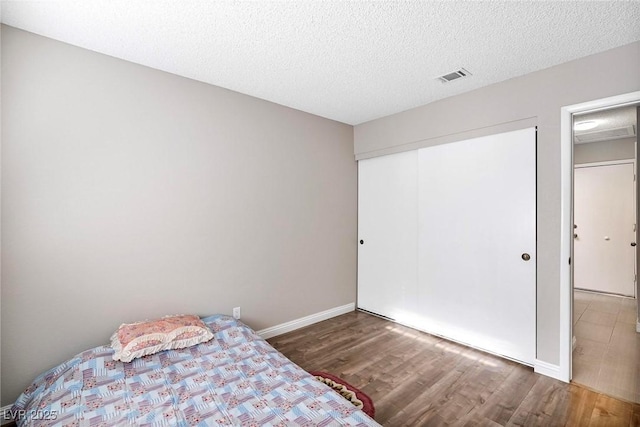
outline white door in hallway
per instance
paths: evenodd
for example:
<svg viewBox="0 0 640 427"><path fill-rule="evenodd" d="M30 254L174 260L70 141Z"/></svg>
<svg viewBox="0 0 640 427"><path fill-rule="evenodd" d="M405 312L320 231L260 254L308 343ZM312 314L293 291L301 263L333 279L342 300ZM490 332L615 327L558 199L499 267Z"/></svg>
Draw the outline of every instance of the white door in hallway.
<svg viewBox="0 0 640 427"><path fill-rule="evenodd" d="M635 215L634 163L630 161L625 163L596 165L576 165L574 176L574 221L576 225L574 239L574 288L631 296L635 296L635 249Z"/></svg>

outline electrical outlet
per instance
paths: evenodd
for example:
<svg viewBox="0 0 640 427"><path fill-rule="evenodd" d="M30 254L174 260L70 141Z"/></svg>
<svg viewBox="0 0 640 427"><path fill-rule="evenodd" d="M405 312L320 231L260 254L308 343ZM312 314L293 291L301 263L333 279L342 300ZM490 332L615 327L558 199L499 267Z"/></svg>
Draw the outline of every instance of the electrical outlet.
<svg viewBox="0 0 640 427"><path fill-rule="evenodd" d="M233 317L236 319L240 319L241 317L241 311L240 307L237 307L233 308Z"/></svg>

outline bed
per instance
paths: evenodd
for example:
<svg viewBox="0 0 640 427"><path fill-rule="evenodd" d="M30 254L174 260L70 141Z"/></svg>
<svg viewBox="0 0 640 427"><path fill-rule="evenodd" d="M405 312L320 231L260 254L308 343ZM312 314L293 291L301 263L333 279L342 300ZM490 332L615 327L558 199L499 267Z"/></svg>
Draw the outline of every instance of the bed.
<svg viewBox="0 0 640 427"><path fill-rule="evenodd" d="M11 410L19 426L31 425L46 426L110 426L114 425L169 426L340 426L379 426L376 422L328 387L289 360L243 323L224 315L215 315L202 319L214 334L210 341L179 350L168 350L136 359L128 363L113 360L114 350L109 346L100 346L86 351L38 376L18 399Z"/></svg>

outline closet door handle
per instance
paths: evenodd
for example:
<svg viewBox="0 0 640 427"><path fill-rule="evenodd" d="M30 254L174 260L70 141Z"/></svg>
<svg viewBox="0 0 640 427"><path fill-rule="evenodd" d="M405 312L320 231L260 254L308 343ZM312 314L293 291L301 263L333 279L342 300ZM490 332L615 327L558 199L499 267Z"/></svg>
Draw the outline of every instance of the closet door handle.
<svg viewBox="0 0 640 427"><path fill-rule="evenodd" d="M361 245L364 244L364 240L360 240L359 242Z"/></svg>
<svg viewBox="0 0 640 427"><path fill-rule="evenodd" d="M630 246L631 245L633 247L637 246L636 245L636 242L631 242Z"/></svg>
<svg viewBox="0 0 640 427"><path fill-rule="evenodd" d="M530 256L528 253L523 253L521 256L521 258L525 261L529 261L531 257Z"/></svg>

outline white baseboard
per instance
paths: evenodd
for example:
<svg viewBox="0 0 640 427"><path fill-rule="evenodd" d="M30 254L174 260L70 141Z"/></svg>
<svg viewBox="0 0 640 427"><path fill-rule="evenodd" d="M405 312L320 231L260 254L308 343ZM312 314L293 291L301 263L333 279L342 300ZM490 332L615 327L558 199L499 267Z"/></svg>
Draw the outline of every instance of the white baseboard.
<svg viewBox="0 0 640 427"><path fill-rule="evenodd" d="M7 419L9 418L8 413L13 405L12 404L0 408L0 425L5 425L13 421L12 419Z"/></svg>
<svg viewBox="0 0 640 427"><path fill-rule="evenodd" d="M552 364L536 359L534 366L534 372L539 374L553 378L558 380L563 381L560 372L560 366Z"/></svg>
<svg viewBox="0 0 640 427"><path fill-rule="evenodd" d="M344 314L355 311L355 303L350 303L345 305L333 308L317 313L297 319L257 331L260 336L266 339L299 329L306 326Z"/></svg>

